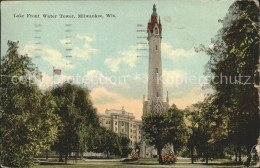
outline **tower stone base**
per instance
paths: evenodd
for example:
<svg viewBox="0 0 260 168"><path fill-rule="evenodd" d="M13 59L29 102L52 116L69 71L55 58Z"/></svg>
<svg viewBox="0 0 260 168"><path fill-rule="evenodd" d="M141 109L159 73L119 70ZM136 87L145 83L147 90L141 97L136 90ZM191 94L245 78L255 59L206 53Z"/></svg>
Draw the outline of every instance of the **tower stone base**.
<svg viewBox="0 0 260 168"><path fill-rule="evenodd" d="M141 142L140 153L140 157L143 158L152 158L157 155L157 152L155 148L154 147L147 144L143 141Z"/></svg>
<svg viewBox="0 0 260 168"><path fill-rule="evenodd" d="M140 147L140 157L143 158L152 158L157 157L158 159L158 155L157 150L154 146L151 146L147 144L143 141L142 140ZM169 144L167 144L162 150L162 155L166 155L168 153L173 152L173 145Z"/></svg>

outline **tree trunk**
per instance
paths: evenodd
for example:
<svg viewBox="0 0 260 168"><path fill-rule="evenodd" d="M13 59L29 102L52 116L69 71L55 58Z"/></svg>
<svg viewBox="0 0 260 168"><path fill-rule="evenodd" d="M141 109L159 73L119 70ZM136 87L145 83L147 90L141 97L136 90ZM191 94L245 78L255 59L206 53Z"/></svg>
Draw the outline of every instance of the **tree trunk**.
<svg viewBox="0 0 260 168"><path fill-rule="evenodd" d="M249 167L251 162L251 158L252 160L251 155L251 148L252 148L249 144L247 147L247 157L246 166Z"/></svg>
<svg viewBox="0 0 260 168"><path fill-rule="evenodd" d="M161 150L163 149L159 148L158 147L157 152L159 156L159 164L162 164L162 159Z"/></svg>
<svg viewBox="0 0 260 168"><path fill-rule="evenodd" d="M67 164L68 158L68 153L66 153L65 156L65 164Z"/></svg>
<svg viewBox="0 0 260 168"><path fill-rule="evenodd" d="M62 153L60 151L59 153L59 162L63 162L62 157Z"/></svg>
<svg viewBox="0 0 260 168"><path fill-rule="evenodd" d="M194 164L194 147L192 147L191 154L191 163Z"/></svg>
<svg viewBox="0 0 260 168"><path fill-rule="evenodd" d="M48 160L48 150L46 150L46 160Z"/></svg>
<svg viewBox="0 0 260 168"><path fill-rule="evenodd" d="M108 151L106 153L107 155L107 159L108 157Z"/></svg>
<svg viewBox="0 0 260 168"><path fill-rule="evenodd" d="M206 164L208 164L208 156L206 156Z"/></svg>
<svg viewBox="0 0 260 168"><path fill-rule="evenodd" d="M81 152L81 158L80 156L81 160L82 160L84 156L84 152Z"/></svg>
<svg viewBox="0 0 260 168"><path fill-rule="evenodd" d="M235 152L235 160L237 163L238 154L237 149Z"/></svg>
<svg viewBox="0 0 260 168"><path fill-rule="evenodd" d="M229 158L231 161L232 157L232 149L230 144L230 156Z"/></svg>
<svg viewBox="0 0 260 168"><path fill-rule="evenodd" d="M238 150L240 151L238 151L239 155L239 162L242 163L241 154L241 147L240 145Z"/></svg>
<svg viewBox="0 0 260 168"><path fill-rule="evenodd" d="M74 157L75 160L75 164L77 162L78 154L78 152L75 153L75 159Z"/></svg>

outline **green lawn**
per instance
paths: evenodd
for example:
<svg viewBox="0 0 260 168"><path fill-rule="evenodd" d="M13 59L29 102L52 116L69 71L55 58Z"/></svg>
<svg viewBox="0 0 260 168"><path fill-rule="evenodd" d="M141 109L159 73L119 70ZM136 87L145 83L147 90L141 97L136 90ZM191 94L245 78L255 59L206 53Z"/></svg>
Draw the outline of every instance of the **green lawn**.
<svg viewBox="0 0 260 168"><path fill-rule="evenodd" d="M68 165L60 164L56 162L57 160L55 159L53 160L48 160L51 162L47 163L44 163L47 165L42 165L34 166L34 168L85 168L145 168L143 167L151 168L155 168L180 167L184 168L195 167L200 167L198 168L207 167L213 167L232 168L230 167L237 168L241 168L241 165L236 164L238 163L231 162L227 160L220 160L224 162L220 164L208 164L210 165L201 164L195 163L197 164L181 163L177 163L170 165L159 165L157 159L140 159L136 161L125 162L115 161L90 161L78 160L76 164L72 164L72 160L69 160ZM185 162L188 160L179 160L179 162Z"/></svg>
<svg viewBox="0 0 260 168"><path fill-rule="evenodd" d="M183 164L165 165L145 165L147 166L141 165L124 165L126 164L118 165L112 165L104 164L106 165L100 164L79 164L77 165L49 165L35 166L35 168L75 168L73 167L78 168L145 168L143 167L152 168L161 168L174 167L179 168L177 167L185 168L196 167L201 168L205 167L205 168L209 167L210 168L214 167L215 168L241 168L241 166L239 165L231 165L227 166L223 165L211 165L193 164Z"/></svg>

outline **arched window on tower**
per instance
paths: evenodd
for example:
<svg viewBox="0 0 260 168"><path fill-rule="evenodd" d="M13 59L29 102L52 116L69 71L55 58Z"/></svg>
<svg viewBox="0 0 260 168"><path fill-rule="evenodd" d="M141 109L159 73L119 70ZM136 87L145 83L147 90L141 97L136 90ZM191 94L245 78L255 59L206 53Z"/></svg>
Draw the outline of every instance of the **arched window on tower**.
<svg viewBox="0 0 260 168"><path fill-rule="evenodd" d="M158 27L155 27L155 34L158 34Z"/></svg>
<svg viewBox="0 0 260 168"><path fill-rule="evenodd" d="M158 68L156 68L155 71L155 73L158 73Z"/></svg>
<svg viewBox="0 0 260 168"><path fill-rule="evenodd" d="M156 50L158 50L158 46L156 44Z"/></svg>

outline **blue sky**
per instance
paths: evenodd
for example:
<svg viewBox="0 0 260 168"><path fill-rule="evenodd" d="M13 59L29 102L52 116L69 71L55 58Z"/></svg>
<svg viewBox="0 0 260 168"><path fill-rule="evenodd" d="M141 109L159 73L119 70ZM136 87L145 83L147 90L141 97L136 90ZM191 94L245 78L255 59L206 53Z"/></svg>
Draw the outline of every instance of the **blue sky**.
<svg viewBox="0 0 260 168"><path fill-rule="evenodd" d="M119 109L123 106L128 111L134 113L138 119L142 114L142 97L147 94L148 51L139 49L148 49L147 45L137 43L147 43L146 38L137 38L137 36L147 37L146 32L137 32L137 30L145 30L152 13L152 6L156 3L157 13L161 18L162 26L162 53L163 73L164 85L164 94L169 91L170 104L175 103L180 109L204 99L205 94L212 91L200 89L205 82L203 74L205 65L210 57L202 53L196 53L193 48L203 44L208 47L222 25L217 21L224 17L233 1L184 0L173 0L151 1L58 1L16 2L2 2L1 15L2 26L1 39L1 56L6 54L8 40L19 41L19 53L28 54L43 73L43 79L39 86L44 90L52 85L52 72L53 66L62 70L62 76L55 75L55 83L60 83L67 79L72 79L76 83L83 84L91 90L91 94L94 104L97 108L99 113L103 113L105 109ZM78 14L96 15L102 15L104 18L77 18ZM199 82L180 82L192 76L203 79ZM58 14L69 15L75 15L75 18L60 18ZM57 18L43 18L42 14L57 15ZM27 18L27 14L32 15L40 15L40 18ZM114 14L115 18L107 18L105 14ZM24 15L23 19L14 17L14 15ZM82 81L83 77L92 81ZM143 25L138 28L138 24ZM35 36L41 37L39 40ZM68 41L72 43L67 45Z"/></svg>

